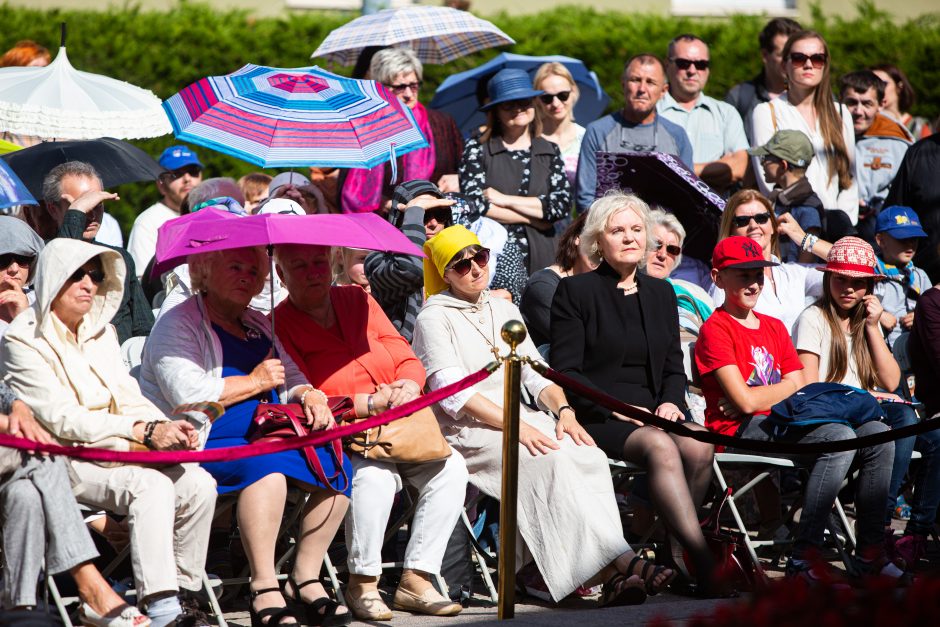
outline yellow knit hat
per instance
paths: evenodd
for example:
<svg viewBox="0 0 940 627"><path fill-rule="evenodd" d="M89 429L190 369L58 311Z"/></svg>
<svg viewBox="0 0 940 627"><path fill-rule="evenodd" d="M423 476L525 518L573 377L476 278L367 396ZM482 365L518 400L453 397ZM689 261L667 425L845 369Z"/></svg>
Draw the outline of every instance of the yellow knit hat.
<svg viewBox="0 0 940 627"><path fill-rule="evenodd" d="M424 281L426 298L444 291L448 289L448 285L443 278L443 274L447 265L458 252L471 245L482 246L476 235L461 225L456 225L444 229L424 244L423 249L427 257L424 260Z"/></svg>

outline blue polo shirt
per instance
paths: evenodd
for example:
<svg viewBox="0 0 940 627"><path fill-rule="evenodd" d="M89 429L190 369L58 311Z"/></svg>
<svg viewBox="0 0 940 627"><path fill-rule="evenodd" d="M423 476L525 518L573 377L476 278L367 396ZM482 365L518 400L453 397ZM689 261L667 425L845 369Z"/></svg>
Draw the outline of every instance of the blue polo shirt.
<svg viewBox="0 0 940 627"><path fill-rule="evenodd" d="M684 129L692 145L694 163L705 163L716 161L726 154L746 149L749 145L740 114L732 105L717 100L704 94L700 94L691 111L687 110L673 98L670 93L666 93L657 103L657 110L662 117L671 121Z"/></svg>

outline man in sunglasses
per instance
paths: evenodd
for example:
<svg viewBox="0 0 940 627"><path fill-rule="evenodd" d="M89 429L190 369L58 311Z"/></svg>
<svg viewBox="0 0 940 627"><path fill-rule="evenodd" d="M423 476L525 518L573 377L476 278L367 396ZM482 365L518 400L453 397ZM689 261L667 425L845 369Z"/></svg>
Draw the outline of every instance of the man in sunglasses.
<svg viewBox="0 0 940 627"><path fill-rule="evenodd" d="M95 237L101 224L105 201L119 200L118 195L104 191L101 179L94 167L86 162L71 161L55 166L43 179L41 207L27 213L29 220L39 235L48 241L59 238L80 239L113 249L121 254L126 271L121 302L111 321L122 344L131 337L148 336L154 323L154 317L149 303L141 287L133 259L126 249L96 241Z"/></svg>
<svg viewBox="0 0 940 627"><path fill-rule="evenodd" d="M23 220L10 216L0 216L0 339L13 318L30 306L35 299L32 284L36 257L43 248L43 241Z"/></svg>
<svg viewBox="0 0 940 627"><path fill-rule="evenodd" d="M734 185L742 180L747 170L748 160L746 152L748 142L741 117L734 107L704 94L710 71L710 56L707 44L696 35L682 34L673 39L668 46L666 69L668 80L668 91L657 104L657 110L662 117L676 123L684 129L692 145L695 173L719 193L725 193Z"/></svg>
<svg viewBox="0 0 940 627"><path fill-rule="evenodd" d="M579 211L586 211L594 201L597 187L596 155L598 151L613 153L638 152L660 152L677 156L689 168L693 168L693 151L686 132L678 125L658 115L656 105L667 89L665 67L660 59L653 54L643 53L630 58L625 65L621 79L625 102L622 110L603 117L587 126L580 150L577 175L576 203Z"/></svg>
<svg viewBox="0 0 940 627"><path fill-rule="evenodd" d="M161 155L158 161L165 171L157 178L156 185L162 199L145 210L137 217L131 231L127 248L133 258L139 279L155 254L158 228L168 220L179 217L181 205L191 190L202 181L203 166L194 152L185 146L177 145L166 149Z"/></svg>

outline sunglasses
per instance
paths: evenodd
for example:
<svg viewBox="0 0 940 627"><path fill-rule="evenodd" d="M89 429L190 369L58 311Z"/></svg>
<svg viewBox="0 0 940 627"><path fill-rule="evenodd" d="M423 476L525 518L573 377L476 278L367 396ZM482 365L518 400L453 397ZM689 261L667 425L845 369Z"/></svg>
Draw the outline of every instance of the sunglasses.
<svg viewBox="0 0 940 627"><path fill-rule="evenodd" d="M160 175L160 178L170 182L177 180L186 174L193 178L199 177L202 170L199 166L193 165L189 165L165 172Z"/></svg>
<svg viewBox="0 0 940 627"><path fill-rule="evenodd" d="M416 81L411 83L397 84L390 84L385 86L392 92L397 95L400 94L409 89L415 92L419 91L424 81Z"/></svg>
<svg viewBox="0 0 940 627"><path fill-rule="evenodd" d="M453 270L458 276L465 276L471 271L471 262L476 264L481 269L487 266L490 256L490 250L485 248L480 250L472 256L459 261L451 265L449 269Z"/></svg>
<svg viewBox="0 0 940 627"><path fill-rule="evenodd" d="M677 245L667 245L660 241L657 241L656 244L655 251L658 252L665 246L667 254L673 257L678 257L681 253L681 248Z"/></svg>
<svg viewBox="0 0 940 627"><path fill-rule="evenodd" d="M693 65L698 71L703 71L709 68L710 64L710 60L696 60L681 58L676 58L671 61L681 70L687 70Z"/></svg>
<svg viewBox="0 0 940 627"><path fill-rule="evenodd" d="M827 55L824 53L817 53L810 55L797 52L790 52L789 59L792 64L796 66L804 66L807 60L810 61L814 69L821 69L827 64Z"/></svg>
<svg viewBox="0 0 940 627"><path fill-rule="evenodd" d="M571 94L571 90L567 90L552 94L545 93L538 96L539 100L546 105L550 105L556 97L561 103L567 102Z"/></svg>
<svg viewBox="0 0 940 627"><path fill-rule="evenodd" d="M749 225L750 221L753 220L756 224L761 225L765 224L769 221L771 216L769 212L760 213L760 214L741 216L736 216L732 218L733 225L737 228L743 228Z"/></svg>
<svg viewBox="0 0 940 627"><path fill-rule="evenodd" d="M82 267L81 267L71 274L68 280L71 282L79 282L87 275L95 285L100 285L106 278L104 271L98 269L88 270Z"/></svg>
<svg viewBox="0 0 940 627"><path fill-rule="evenodd" d="M429 223L432 219L436 220L439 224L449 224L452 220L452 214L449 207L441 207L443 208L426 209L424 215L424 224Z"/></svg>
<svg viewBox="0 0 940 627"><path fill-rule="evenodd" d="M35 256L27 256L11 253L0 255L0 268L7 268L15 261L20 267L28 267L34 262Z"/></svg>
<svg viewBox="0 0 940 627"><path fill-rule="evenodd" d="M533 99L521 99L519 100L514 100L503 102L498 104L499 108L504 111L523 110L527 110L533 106Z"/></svg>

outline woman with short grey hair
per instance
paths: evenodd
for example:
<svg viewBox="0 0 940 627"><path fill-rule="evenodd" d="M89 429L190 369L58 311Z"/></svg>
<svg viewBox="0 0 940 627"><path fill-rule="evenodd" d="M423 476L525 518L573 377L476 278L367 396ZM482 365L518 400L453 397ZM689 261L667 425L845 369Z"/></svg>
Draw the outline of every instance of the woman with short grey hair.
<svg viewBox="0 0 940 627"><path fill-rule="evenodd" d="M429 147L412 151L397 159L398 182L392 182L391 169L384 163L369 169L349 169L340 175L340 203L342 213L386 211L390 208L394 188L397 183L413 180L428 180L435 183L442 192L460 192L456 170L464 147L462 134L453 119L445 113L425 108L419 101L419 92L422 84L423 66L411 48L386 48L377 52L372 59L369 72L371 79L382 84L406 107L410 109L417 125L429 143Z"/></svg>
<svg viewBox="0 0 940 627"><path fill-rule="evenodd" d="M645 271L648 275L667 280L672 286L678 300L680 321L680 325L697 334L698 327L709 317L714 308L714 302L710 295L698 285L681 279L671 277L672 272L678 267L682 259L682 249L686 235L686 231L676 216L660 208L655 208L650 213L652 228L651 245L648 249Z"/></svg>

